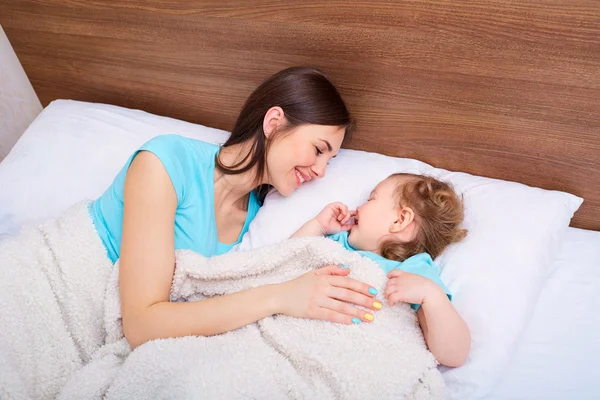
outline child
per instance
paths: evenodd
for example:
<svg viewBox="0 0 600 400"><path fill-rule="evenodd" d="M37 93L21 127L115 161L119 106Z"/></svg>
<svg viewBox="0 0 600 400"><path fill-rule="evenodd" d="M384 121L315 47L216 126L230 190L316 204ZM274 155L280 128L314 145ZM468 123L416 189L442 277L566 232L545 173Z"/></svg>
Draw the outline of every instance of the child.
<svg viewBox="0 0 600 400"><path fill-rule="evenodd" d="M358 252L376 262L388 275L389 280L386 286L385 295L388 304L392 306L400 302L408 302L415 309L428 347L441 364L449 366L460 366L468 355L470 344L469 328L451 304L451 294L441 280L437 266L432 261L450 244L462 240L467 232L459 227L464 215L463 204L450 185L430 177L411 174L398 173L392 175L377 185L366 202L355 210L348 210L347 206L339 202L328 205L313 219L304 224L292 237L323 235L342 244L346 249Z"/></svg>

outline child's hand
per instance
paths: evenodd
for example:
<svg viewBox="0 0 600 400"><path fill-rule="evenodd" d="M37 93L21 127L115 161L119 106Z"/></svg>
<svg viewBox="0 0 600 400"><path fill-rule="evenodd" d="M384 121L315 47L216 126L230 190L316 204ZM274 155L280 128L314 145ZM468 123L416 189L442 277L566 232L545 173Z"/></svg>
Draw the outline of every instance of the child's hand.
<svg viewBox="0 0 600 400"><path fill-rule="evenodd" d="M323 234L328 235L350 230L354 224L354 223L347 224L350 219L356 215L356 210L348 210L348 207L344 204L340 202L335 202L328 205L317 215L315 219L324 231Z"/></svg>
<svg viewBox="0 0 600 400"><path fill-rule="evenodd" d="M386 299L389 305L392 306L400 302L422 305L427 299L433 296L437 296L441 294L445 296L445 294L441 288L432 281L422 276L400 270L393 270L388 275L389 280L386 285L385 294Z"/></svg>

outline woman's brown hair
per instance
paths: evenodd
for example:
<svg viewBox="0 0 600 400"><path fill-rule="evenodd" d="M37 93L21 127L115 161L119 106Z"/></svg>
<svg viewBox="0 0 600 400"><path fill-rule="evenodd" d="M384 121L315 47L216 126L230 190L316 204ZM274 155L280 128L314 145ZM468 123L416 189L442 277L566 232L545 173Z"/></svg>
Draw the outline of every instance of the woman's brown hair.
<svg viewBox="0 0 600 400"><path fill-rule="evenodd" d="M257 166L257 173L255 179L257 184L266 171L266 157L270 143L278 135L272 135L267 141L263 128L263 120L268 110L275 106L281 106L288 124L276 133L280 134L300 125L307 124L312 124L343 127L345 131L345 140L350 136L355 126L351 118L348 110L338 91L323 72L318 69L310 67L293 67L281 71L275 74L262 83L248 98L239 115L230 136L222 147L251 142L250 150L239 162L230 166L223 165L217 155L216 166L223 174L238 174L243 173ZM261 202L270 188L270 185L261 185L257 190Z"/></svg>
<svg viewBox="0 0 600 400"><path fill-rule="evenodd" d="M402 173L392 174L388 179L400 178L396 190L396 194L399 208L409 207L414 211L415 221L418 225L417 233L413 241L406 243L402 243L395 240L390 240L382 243L380 250L383 257L394 260L403 261L412 256L424 252L428 253L432 258L438 257L446 247L452 243L461 241L466 235L467 231L458 227L464 219L464 209L462 200L455 192L451 185L447 183L428 176Z"/></svg>

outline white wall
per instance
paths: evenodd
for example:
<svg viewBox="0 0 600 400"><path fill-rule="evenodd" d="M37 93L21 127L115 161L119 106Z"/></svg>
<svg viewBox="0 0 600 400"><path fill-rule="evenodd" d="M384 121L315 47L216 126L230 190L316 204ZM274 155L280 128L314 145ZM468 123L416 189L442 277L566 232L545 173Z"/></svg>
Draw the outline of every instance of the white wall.
<svg viewBox="0 0 600 400"><path fill-rule="evenodd" d="M38 114L42 111L42 106L29 81L1 26L0 27L0 161L6 156L24 131Z"/></svg>

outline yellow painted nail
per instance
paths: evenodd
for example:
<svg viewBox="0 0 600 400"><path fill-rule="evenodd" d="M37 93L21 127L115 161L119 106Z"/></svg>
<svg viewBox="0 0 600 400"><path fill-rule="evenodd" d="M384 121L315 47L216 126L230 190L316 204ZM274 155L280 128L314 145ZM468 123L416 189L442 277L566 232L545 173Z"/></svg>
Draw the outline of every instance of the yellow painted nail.
<svg viewBox="0 0 600 400"><path fill-rule="evenodd" d="M374 315L369 313L366 313L364 316L365 319L369 321L373 321L374 319Z"/></svg>
<svg viewBox="0 0 600 400"><path fill-rule="evenodd" d="M374 302L373 305L374 308L378 309L378 310L382 308L383 304L382 306L382 303L378 302Z"/></svg>

